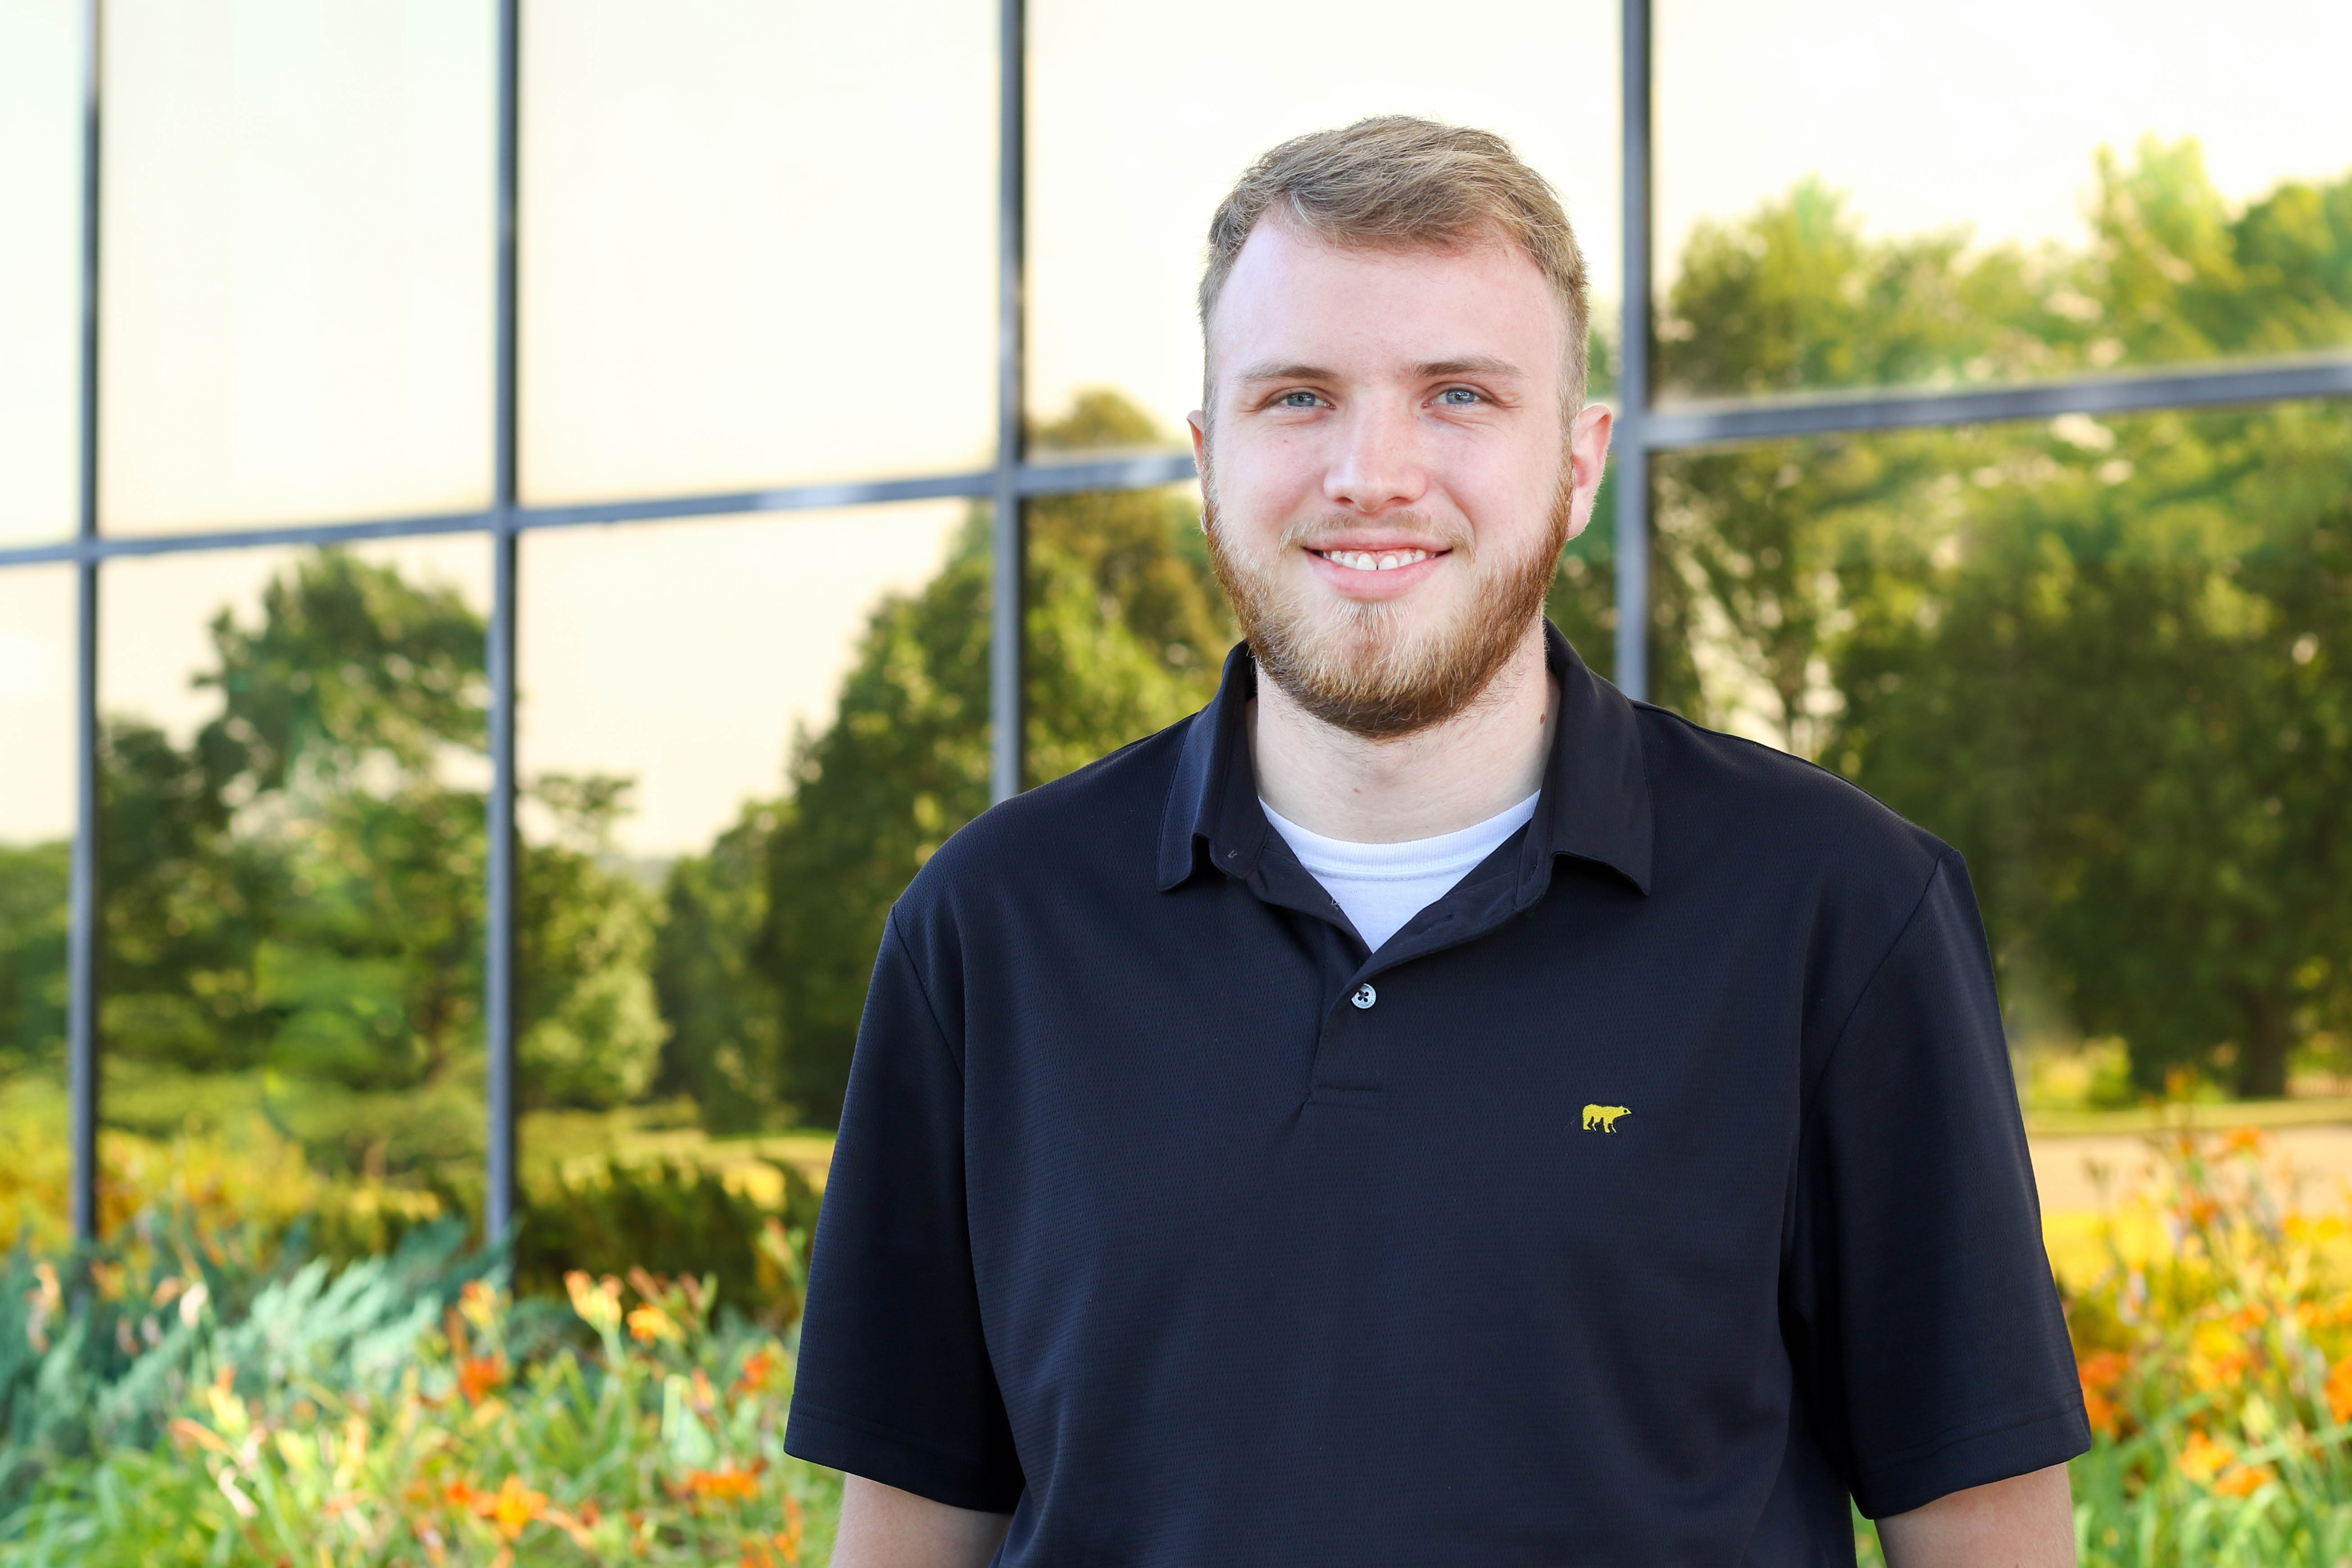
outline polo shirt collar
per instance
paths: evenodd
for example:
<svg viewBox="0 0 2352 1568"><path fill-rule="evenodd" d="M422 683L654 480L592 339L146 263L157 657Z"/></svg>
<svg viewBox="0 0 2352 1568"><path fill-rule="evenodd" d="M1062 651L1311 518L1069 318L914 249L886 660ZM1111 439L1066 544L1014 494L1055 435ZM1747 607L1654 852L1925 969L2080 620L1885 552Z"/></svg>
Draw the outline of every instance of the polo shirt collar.
<svg viewBox="0 0 2352 1568"><path fill-rule="evenodd" d="M1512 904L1523 910L1543 895L1558 856L1608 866L1646 896L1652 873L1654 816L1632 701L1586 667L1559 631L1545 623L1547 667L1560 689L1562 705L1534 816L1526 831ZM1165 892L1189 880L1204 862L1233 877L1248 879L1274 835L1259 802L1245 731L1247 706L1256 693L1256 669L1245 642L1229 652L1216 697L1188 726L1162 816L1157 885Z"/></svg>

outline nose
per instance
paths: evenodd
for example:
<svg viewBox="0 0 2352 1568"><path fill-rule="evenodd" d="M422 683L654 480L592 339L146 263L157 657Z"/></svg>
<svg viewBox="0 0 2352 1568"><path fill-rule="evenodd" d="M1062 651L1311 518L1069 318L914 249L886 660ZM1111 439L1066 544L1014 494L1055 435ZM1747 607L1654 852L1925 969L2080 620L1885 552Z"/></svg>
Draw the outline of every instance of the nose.
<svg viewBox="0 0 2352 1568"><path fill-rule="evenodd" d="M1324 492L1328 501L1367 517L1414 505L1426 494L1430 479L1420 445L1420 432L1412 410L1382 399L1359 400L1343 413L1339 425L1339 443L1325 473Z"/></svg>

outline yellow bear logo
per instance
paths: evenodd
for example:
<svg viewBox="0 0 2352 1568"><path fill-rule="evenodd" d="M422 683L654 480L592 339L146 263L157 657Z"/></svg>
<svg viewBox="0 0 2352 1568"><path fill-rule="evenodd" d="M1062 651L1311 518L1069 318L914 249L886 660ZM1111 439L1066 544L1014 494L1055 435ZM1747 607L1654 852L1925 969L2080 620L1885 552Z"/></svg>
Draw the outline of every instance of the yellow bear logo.
<svg viewBox="0 0 2352 1568"><path fill-rule="evenodd" d="M1607 1133L1614 1133L1618 1120L1631 1113L1628 1107L1589 1104L1582 1109L1582 1131L1599 1130Z"/></svg>

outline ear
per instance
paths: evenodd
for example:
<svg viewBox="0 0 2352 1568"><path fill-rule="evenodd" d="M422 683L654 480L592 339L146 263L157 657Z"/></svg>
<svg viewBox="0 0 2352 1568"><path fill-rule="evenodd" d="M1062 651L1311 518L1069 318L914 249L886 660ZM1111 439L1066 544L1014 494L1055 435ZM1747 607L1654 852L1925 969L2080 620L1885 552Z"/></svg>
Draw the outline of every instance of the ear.
<svg viewBox="0 0 2352 1568"><path fill-rule="evenodd" d="M1197 467L1205 471L1206 416L1203 410L1194 410L1186 418Z"/></svg>
<svg viewBox="0 0 2352 1568"><path fill-rule="evenodd" d="M1581 533L1590 523L1606 465L1613 421L1612 412L1604 405L1591 404L1580 412L1569 429L1565 457L1571 468L1570 522L1567 536L1572 539Z"/></svg>

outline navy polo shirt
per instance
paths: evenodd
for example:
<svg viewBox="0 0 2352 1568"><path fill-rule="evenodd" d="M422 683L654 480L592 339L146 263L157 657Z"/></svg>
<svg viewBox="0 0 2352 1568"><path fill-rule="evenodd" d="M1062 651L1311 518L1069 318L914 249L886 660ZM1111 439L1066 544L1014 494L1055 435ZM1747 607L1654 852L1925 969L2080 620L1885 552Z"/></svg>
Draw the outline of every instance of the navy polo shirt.
<svg viewBox="0 0 2352 1568"><path fill-rule="evenodd" d="M1255 669L1240 648L1202 714L984 814L939 850L893 910L880 948L815 1245L788 1450L958 1507L1014 1514L1000 1562L1024 1564L1700 1564L1851 1563L1848 1493L1874 1516L2065 1460L2089 1445L2080 1391L2047 1259L1987 952L1960 857L1824 770L1623 698L1548 634L1562 707L1534 819L1374 954L1263 817L1243 725Z"/></svg>

